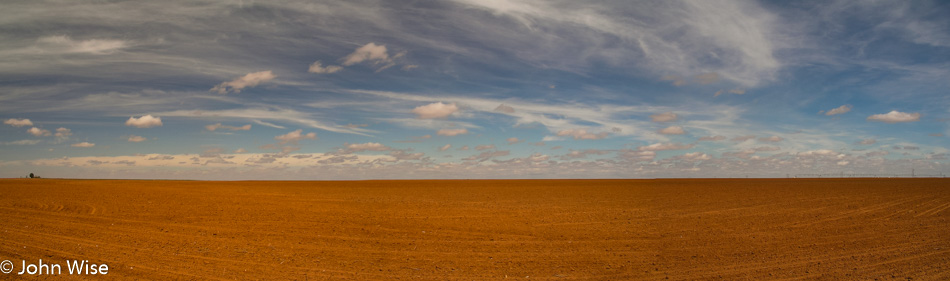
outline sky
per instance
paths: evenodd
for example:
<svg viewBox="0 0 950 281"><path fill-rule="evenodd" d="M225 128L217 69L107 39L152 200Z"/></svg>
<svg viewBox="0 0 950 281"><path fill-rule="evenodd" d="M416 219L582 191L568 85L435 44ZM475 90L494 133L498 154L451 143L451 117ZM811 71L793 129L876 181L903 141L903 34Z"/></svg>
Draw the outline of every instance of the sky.
<svg viewBox="0 0 950 281"><path fill-rule="evenodd" d="M405 1L271 1L6 1L0 13L0 177L21 177L31 173L50 178L120 178L221 180L294 179L664 178L671 177L783 177L801 174L950 174L950 12L946 1L514 1L487 0Z"/></svg>

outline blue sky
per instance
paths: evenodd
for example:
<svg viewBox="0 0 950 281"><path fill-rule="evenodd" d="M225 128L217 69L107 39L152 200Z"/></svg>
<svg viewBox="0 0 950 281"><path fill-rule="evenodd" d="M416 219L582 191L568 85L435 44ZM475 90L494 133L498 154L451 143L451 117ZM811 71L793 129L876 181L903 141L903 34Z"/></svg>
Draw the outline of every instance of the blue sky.
<svg viewBox="0 0 950 281"><path fill-rule="evenodd" d="M0 19L0 177L19 177L31 172L48 177L101 178L248 179L523 178L783 177L789 174L807 173L950 174L950 122L950 5L936 1L774 1L506 1L458 0L454 1L106 1L20 1L2 4Z"/></svg>

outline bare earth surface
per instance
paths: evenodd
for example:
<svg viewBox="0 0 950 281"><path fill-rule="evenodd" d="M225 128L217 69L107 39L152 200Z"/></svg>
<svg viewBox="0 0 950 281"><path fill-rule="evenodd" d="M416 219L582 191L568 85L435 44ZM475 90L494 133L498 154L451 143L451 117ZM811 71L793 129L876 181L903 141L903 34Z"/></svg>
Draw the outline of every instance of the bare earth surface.
<svg viewBox="0 0 950 281"><path fill-rule="evenodd" d="M40 279L267 280L493 280L506 279L577 280L878 280L950 280L950 179L814 179L414 181L300 182L239 182L0 179L0 260L14 260L18 272L22 260L63 264L63 276L44 276ZM78 276L65 273L66 259L82 259L110 265L106 276ZM36 279L41 277L0 274L3 280Z"/></svg>

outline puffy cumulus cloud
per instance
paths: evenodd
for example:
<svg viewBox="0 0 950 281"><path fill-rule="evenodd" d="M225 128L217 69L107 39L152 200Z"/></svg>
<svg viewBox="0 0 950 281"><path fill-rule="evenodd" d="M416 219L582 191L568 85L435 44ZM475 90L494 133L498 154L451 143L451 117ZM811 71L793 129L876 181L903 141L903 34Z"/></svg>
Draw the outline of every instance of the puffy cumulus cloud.
<svg viewBox="0 0 950 281"><path fill-rule="evenodd" d="M686 153L682 155L676 156L672 159L677 160L695 161L704 160L708 160L712 158L708 155L708 154L700 152L692 152L690 153Z"/></svg>
<svg viewBox="0 0 950 281"><path fill-rule="evenodd" d="M395 151L393 151L388 154L393 157L396 161L407 160L421 160L424 156L425 154L421 152L415 153L410 153L405 151L399 150Z"/></svg>
<svg viewBox="0 0 950 281"><path fill-rule="evenodd" d="M752 149L748 149L740 151L726 152L722 153L722 157L733 157L741 159L751 159L752 155L754 155L756 151Z"/></svg>
<svg viewBox="0 0 950 281"><path fill-rule="evenodd" d="M511 152L506 150L507 151L486 151L479 154L464 158L461 160L466 161L483 162L491 159L497 157L508 156Z"/></svg>
<svg viewBox="0 0 950 281"><path fill-rule="evenodd" d="M37 50L46 53L60 53L64 54L73 53L98 54L96 55L108 54L127 47L128 43L121 40L98 39L80 40L72 40L69 36L61 35L38 38L36 46Z"/></svg>
<svg viewBox="0 0 950 281"><path fill-rule="evenodd" d="M493 145L479 145L475 147L475 150L482 151L480 150L484 150L495 149L496 147L496 146L492 144Z"/></svg>
<svg viewBox="0 0 950 281"><path fill-rule="evenodd" d="M250 73L228 82L224 82L213 87L210 91L216 92L220 94L235 93L240 93L245 88L250 87L254 87L262 83L272 80L277 77L270 70Z"/></svg>
<svg viewBox="0 0 950 281"><path fill-rule="evenodd" d="M574 138L572 139L579 140L597 140L606 138L609 134L606 132L601 132L596 134L588 132L586 129L568 129L564 130L557 131L557 136L570 136Z"/></svg>
<svg viewBox="0 0 950 281"><path fill-rule="evenodd" d="M635 150L625 149L620 151L619 156L622 159L629 161L636 162L653 161L657 155L656 151L644 150Z"/></svg>
<svg viewBox="0 0 950 281"><path fill-rule="evenodd" d="M94 147L95 145L94 143L84 142L80 142L82 143L78 143L70 145L72 147L76 147L85 148Z"/></svg>
<svg viewBox="0 0 950 281"><path fill-rule="evenodd" d="M28 133L38 137L46 136L50 136L51 134L51 132L49 130L37 128L38 127L33 127L29 129L28 128L27 133Z"/></svg>
<svg viewBox="0 0 950 281"><path fill-rule="evenodd" d="M658 133L668 135L681 135L686 133L684 129L680 126L669 126L671 127L664 128L658 131Z"/></svg>
<svg viewBox="0 0 950 281"><path fill-rule="evenodd" d="M239 148L235 150L234 149L233 153L247 153L247 150L243 148Z"/></svg>
<svg viewBox="0 0 950 281"><path fill-rule="evenodd" d="M720 135L716 135L714 136L704 136L699 138L698 141L719 141L724 140L727 138L725 137Z"/></svg>
<svg viewBox="0 0 950 281"><path fill-rule="evenodd" d="M842 106L832 109L826 112L825 115L828 116L843 114L848 112L851 111L852 107L851 105L842 105Z"/></svg>
<svg viewBox="0 0 950 281"><path fill-rule="evenodd" d="M344 67L368 61L377 64L385 63L388 64L392 62L385 45L377 45L372 42L358 48L353 52L342 59Z"/></svg>
<svg viewBox="0 0 950 281"><path fill-rule="evenodd" d="M53 135L56 137L57 141L64 141L68 139L72 134L71 130L67 128L61 127L56 129L56 133Z"/></svg>
<svg viewBox="0 0 950 281"><path fill-rule="evenodd" d="M769 136L771 137L766 137L760 138L757 140L764 142L780 142L784 140L784 138L777 136Z"/></svg>
<svg viewBox="0 0 950 281"><path fill-rule="evenodd" d="M205 126L206 130L211 131L215 131L218 129L225 129L233 131L246 131L251 129L252 125L248 124L238 127L234 126L222 125L222 123L217 123L215 124L207 125Z"/></svg>
<svg viewBox="0 0 950 281"><path fill-rule="evenodd" d="M367 143L362 143L352 144L346 143L345 146L347 152L349 153L367 151L387 151L392 149L387 146L380 143L369 142Z"/></svg>
<svg viewBox="0 0 950 281"><path fill-rule="evenodd" d="M867 139L864 139L860 141L856 142L856 144L863 145L872 145L878 142L876 141L878 140L871 138Z"/></svg>
<svg viewBox="0 0 950 281"><path fill-rule="evenodd" d="M451 148L452 146L451 144L447 144L439 148L439 151L445 151Z"/></svg>
<svg viewBox="0 0 950 281"><path fill-rule="evenodd" d="M651 121L656 122L670 122L675 121L678 119L678 115L672 112L666 112L662 113L650 115Z"/></svg>
<svg viewBox="0 0 950 281"><path fill-rule="evenodd" d="M444 136L455 136L459 135L468 134L468 130L465 128L457 128L451 129L447 128L445 129L441 129L437 131L437 135Z"/></svg>
<svg viewBox="0 0 950 281"><path fill-rule="evenodd" d="M514 108L505 104L500 104L493 110L496 112L500 112L509 114L513 114L516 112Z"/></svg>
<svg viewBox="0 0 950 281"><path fill-rule="evenodd" d="M832 150L824 149L817 149L819 150L814 150L802 152L800 152L796 155L805 157L814 156L835 157L843 156L845 154L841 154Z"/></svg>
<svg viewBox="0 0 950 281"><path fill-rule="evenodd" d="M907 113L896 111L891 111L884 114L877 114L867 117L867 121L875 121L887 123L893 123L914 122L919 121L921 114L919 113Z"/></svg>
<svg viewBox="0 0 950 281"><path fill-rule="evenodd" d="M845 166L851 163L849 162L851 161L841 160L843 161L838 161L836 164L840 166Z"/></svg>
<svg viewBox="0 0 950 281"><path fill-rule="evenodd" d="M457 149L460 151L465 151L469 150L469 146L467 145L465 145Z"/></svg>
<svg viewBox="0 0 950 281"><path fill-rule="evenodd" d="M643 146L639 146L637 150L644 151L653 151L674 150L683 150L692 148L696 145L692 144L670 143L656 143L651 145Z"/></svg>
<svg viewBox="0 0 950 281"><path fill-rule="evenodd" d="M299 141L307 139L313 140L317 139L316 133L311 132L306 134L302 134L302 128L297 130L293 131L283 135L275 136L274 139L279 141L279 144L283 145L286 144L292 144L296 145Z"/></svg>
<svg viewBox="0 0 950 281"><path fill-rule="evenodd" d="M320 61L316 61L310 65L308 71L309 73L326 74L334 73L339 71L343 69L343 66L329 65L325 67L324 67Z"/></svg>
<svg viewBox="0 0 950 281"><path fill-rule="evenodd" d="M427 119L444 118L449 116L455 113L459 110L458 106L454 103L445 104L441 102L437 102L426 105L420 106L413 109L412 113L416 114L418 119Z"/></svg>
<svg viewBox="0 0 950 281"><path fill-rule="evenodd" d="M141 128L149 128L159 126L164 126L160 117L155 117L151 115L146 115L138 118L131 116L125 123L126 126Z"/></svg>
<svg viewBox="0 0 950 281"><path fill-rule="evenodd" d="M10 125L15 127L32 126L33 126L33 122L29 119L15 119L11 118L4 121L4 124Z"/></svg>
<svg viewBox="0 0 950 281"><path fill-rule="evenodd" d="M131 134L127 140L129 142L143 142L147 140L147 138L140 136L132 135Z"/></svg>
<svg viewBox="0 0 950 281"><path fill-rule="evenodd" d="M610 153L611 152L604 150L592 149L588 149L586 150L572 150L568 153L563 156L564 159L574 159L585 158L589 155L602 155Z"/></svg>
<svg viewBox="0 0 950 281"><path fill-rule="evenodd" d="M510 145L520 143L525 141L523 140L521 140L516 137L512 137L507 139L508 144Z"/></svg>

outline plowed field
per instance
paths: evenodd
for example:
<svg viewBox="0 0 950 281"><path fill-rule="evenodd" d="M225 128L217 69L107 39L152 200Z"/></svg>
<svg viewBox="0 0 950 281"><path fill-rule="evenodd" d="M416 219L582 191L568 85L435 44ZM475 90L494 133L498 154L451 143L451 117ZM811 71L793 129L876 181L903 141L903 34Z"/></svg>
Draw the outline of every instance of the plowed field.
<svg viewBox="0 0 950 281"><path fill-rule="evenodd" d="M389 181L317 182L237 182L10 179L0 181L0 260L14 261L13 273L0 275L0 280L37 279L15 273L21 271L21 261L63 264L63 274L42 279L270 280L462 280L537 279L546 280L798 280L950 280L950 179L789 179ZM66 274L66 259L109 264L108 275L82 276Z"/></svg>

